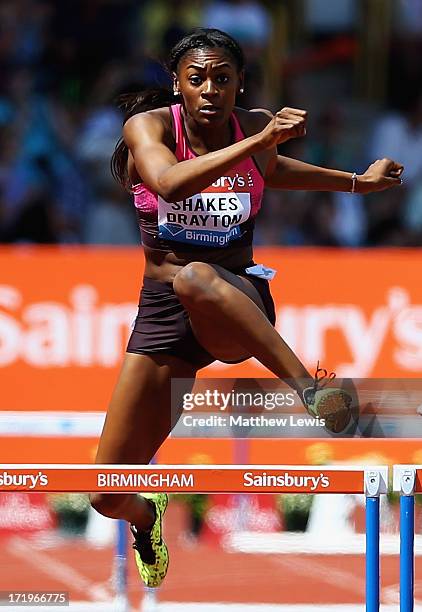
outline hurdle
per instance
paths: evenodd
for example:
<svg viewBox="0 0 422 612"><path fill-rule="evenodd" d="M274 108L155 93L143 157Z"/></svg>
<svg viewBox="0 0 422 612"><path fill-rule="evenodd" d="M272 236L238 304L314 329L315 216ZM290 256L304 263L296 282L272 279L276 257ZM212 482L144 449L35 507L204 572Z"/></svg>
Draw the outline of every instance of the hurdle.
<svg viewBox="0 0 422 612"><path fill-rule="evenodd" d="M366 612L378 612L380 605L379 513L380 509L380 495L387 493L388 471L387 466L315 466L266 465L120 465L6 464L0 466L0 491L91 492L132 493L165 491L171 493L246 493L365 494L366 498ZM128 611L126 558L127 554L127 525L119 522L115 564L116 572L116 612Z"/></svg>
<svg viewBox="0 0 422 612"><path fill-rule="evenodd" d="M415 500L414 495L422 492L421 478L422 478L422 465L395 465L393 468L393 491L400 493L400 612L413 612L414 606L414 511Z"/></svg>

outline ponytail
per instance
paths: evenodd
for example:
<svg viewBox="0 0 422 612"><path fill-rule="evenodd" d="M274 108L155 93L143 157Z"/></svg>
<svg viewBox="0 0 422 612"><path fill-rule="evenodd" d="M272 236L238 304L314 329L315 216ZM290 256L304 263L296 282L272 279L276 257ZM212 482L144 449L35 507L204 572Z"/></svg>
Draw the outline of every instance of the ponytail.
<svg viewBox="0 0 422 612"><path fill-rule="evenodd" d="M136 93L129 93L121 95L117 100L119 108L123 110L124 114L123 125L135 114L158 108L169 106L174 103L175 99L171 91L164 88L150 89ZM111 158L111 173L114 179L123 186L126 190L130 191L131 187L127 166L128 158L128 148L122 137L118 142Z"/></svg>

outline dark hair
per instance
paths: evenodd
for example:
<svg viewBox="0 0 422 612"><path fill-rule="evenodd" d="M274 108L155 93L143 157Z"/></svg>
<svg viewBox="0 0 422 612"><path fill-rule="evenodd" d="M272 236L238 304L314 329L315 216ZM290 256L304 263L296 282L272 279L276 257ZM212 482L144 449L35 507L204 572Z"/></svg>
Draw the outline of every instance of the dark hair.
<svg viewBox="0 0 422 612"><path fill-rule="evenodd" d="M229 35L217 29L199 28L184 37L171 49L165 67L170 74L177 73L180 61L189 51L197 49L221 48L229 52L235 61L239 73L244 67L244 56L240 45ZM118 98L119 107L124 111L123 125L135 114L158 108L169 106L177 99L169 89L163 88L156 88L134 93L127 93ZM111 159L111 172L116 181L120 183L125 189L130 190L130 182L127 170L128 149L122 137L117 144Z"/></svg>

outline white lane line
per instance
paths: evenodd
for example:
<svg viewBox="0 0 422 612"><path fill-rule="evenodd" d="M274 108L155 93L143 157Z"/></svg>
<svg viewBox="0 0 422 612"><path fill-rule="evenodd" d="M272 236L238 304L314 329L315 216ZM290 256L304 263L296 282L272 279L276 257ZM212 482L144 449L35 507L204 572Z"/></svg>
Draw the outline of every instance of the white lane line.
<svg viewBox="0 0 422 612"><path fill-rule="evenodd" d="M69 565L56 559L52 559L50 555L32 547L29 541L18 537L15 537L8 542L8 550L17 557L34 566L37 570L45 573L68 587L70 584L74 588L89 595L91 599L104 602L109 601L112 597L111 590L103 585L94 583Z"/></svg>
<svg viewBox="0 0 422 612"><path fill-rule="evenodd" d="M203 603L156 602L155 612L364 612L364 604L360 605L350 604L325 604L321 605L283 604L249 604ZM67 609L73 612L120 612L114 603L110 604L100 603L96 604L91 602L73 602ZM397 612L397 606L387 606L381 605L380 612ZM40 607L25 607L26 612L39 612ZM48 609L52 612L62 612L63 608L54 606ZM21 612L21 607L17 608L7 608L12 612ZM414 612L422 612L422 606L415 606ZM135 608L131 612L136 612Z"/></svg>
<svg viewBox="0 0 422 612"><path fill-rule="evenodd" d="M337 604L304 605L300 604L296 605L288 604L233 604L217 603L213 604L205 603L185 603L159 602L156 612L364 612L364 605L346 604L341 605ZM380 612L397 612L397 606L386 606L380 605ZM422 607L414 607L415 612L422 612Z"/></svg>
<svg viewBox="0 0 422 612"><path fill-rule="evenodd" d="M237 552L259 554L275 554L279 555L288 554L338 555L353 554L365 554L366 543L364 534L352 534L346 537L339 538L335 541L321 538L307 533L295 533L291 532L277 533L235 532L226 536L223 543L225 548L230 551ZM381 533L380 538L380 555L398 555L400 548L399 534L389 534ZM414 548L415 556L422 556L422 534L415 535Z"/></svg>
<svg viewBox="0 0 422 612"><path fill-rule="evenodd" d="M388 604L400 604L400 587L399 583L396 583L383 588L381 591L381 600ZM422 601L415 598L414 600L415 604L419 604L422 605ZM422 583L415 582L414 587L415 593L417 589L416 587Z"/></svg>
<svg viewBox="0 0 422 612"><path fill-rule="evenodd" d="M311 559L304 557L303 559L299 558L273 557L273 562L290 570L295 570L304 580L311 576L319 581L343 591L346 591L362 597L363 602L365 598L365 580L346 570L323 564L320 560Z"/></svg>

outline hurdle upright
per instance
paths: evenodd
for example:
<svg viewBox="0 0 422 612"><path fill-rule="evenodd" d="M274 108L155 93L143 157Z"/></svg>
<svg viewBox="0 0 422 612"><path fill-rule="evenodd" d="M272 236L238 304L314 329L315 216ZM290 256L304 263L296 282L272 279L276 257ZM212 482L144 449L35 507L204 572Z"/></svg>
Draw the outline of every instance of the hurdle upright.
<svg viewBox="0 0 422 612"><path fill-rule="evenodd" d="M387 493L387 484L388 472L387 468L367 468L365 472L366 517L366 555L365 559L366 569L366 612L378 612L380 605L380 498L380 494Z"/></svg>
<svg viewBox="0 0 422 612"><path fill-rule="evenodd" d="M400 612L413 612L414 606L414 506L415 502L414 495L422 492L421 480L422 476L422 465L395 465L393 468L393 491L400 493Z"/></svg>

